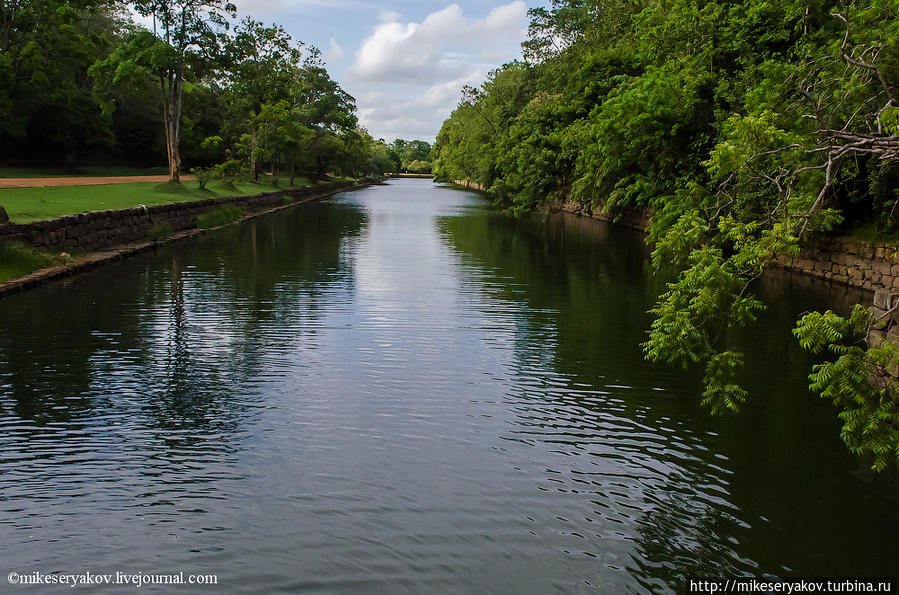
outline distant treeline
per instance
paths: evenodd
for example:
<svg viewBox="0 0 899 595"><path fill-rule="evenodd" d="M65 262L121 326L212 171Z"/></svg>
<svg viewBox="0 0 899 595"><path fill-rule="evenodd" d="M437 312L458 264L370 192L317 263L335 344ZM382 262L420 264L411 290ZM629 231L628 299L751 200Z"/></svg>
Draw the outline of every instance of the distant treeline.
<svg viewBox="0 0 899 595"><path fill-rule="evenodd" d="M432 169L431 156L431 145L427 142L418 140L408 141L401 139L396 139L392 145L391 157L394 161L397 167L392 171L406 173L431 173Z"/></svg>
<svg viewBox="0 0 899 595"><path fill-rule="evenodd" d="M443 180L466 179L483 184L502 206L522 214L560 199L574 199L606 210L615 206L650 207L653 213L650 234L655 263L675 264L682 272L659 299L644 351L649 359L705 370L703 402L714 411L736 411L747 396L735 378L743 356L731 346L729 327L751 323L764 305L752 295L751 284L777 256L795 254L799 242L865 225L869 234L896 234L899 226L899 1L890 0L553 0L549 8L532 9L524 62L512 62L491 73L480 88L466 88L462 102L443 125L434 148L436 176ZM886 368L899 365L899 349L889 345L868 350L863 339L875 321L861 309L850 318L824 314L803 318L795 332L806 349L833 354L834 361L813 371L811 388L840 407L844 441L855 451L870 456L878 470L899 459L899 390Z"/></svg>
<svg viewBox="0 0 899 595"><path fill-rule="evenodd" d="M0 5L0 164L57 165L72 162L124 162L148 166L167 163L174 179L184 170L196 168L205 176L258 176L263 169L292 176L361 175L392 171L402 167L407 143L389 145L373 138L357 122L355 100L330 78L316 49L294 40L278 25L267 26L248 17L238 22L234 6L220 0L137 0L125 3L102 0L8 0ZM128 15L141 13L154 30L136 25ZM423 152L411 147L416 159L426 159L430 146Z"/></svg>

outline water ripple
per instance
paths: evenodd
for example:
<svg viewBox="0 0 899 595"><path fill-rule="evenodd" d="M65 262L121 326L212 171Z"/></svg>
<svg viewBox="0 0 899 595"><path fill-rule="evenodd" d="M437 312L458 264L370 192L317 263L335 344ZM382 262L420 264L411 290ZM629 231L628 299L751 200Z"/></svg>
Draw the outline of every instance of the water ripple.
<svg viewBox="0 0 899 595"><path fill-rule="evenodd" d="M215 571L224 591L507 592L665 591L681 588L686 576L775 573L794 567L807 574L830 574L835 559L861 573L884 574L882 544L894 537L899 521L891 499L852 480L839 445L830 443L830 426L808 408L780 412L785 423L804 423L816 450L791 456L795 439L750 407L746 423L712 420L696 408L696 379L645 364L638 349L656 282L645 270L639 242L578 220L527 222L490 215L478 197L413 181L351 193L321 204L311 204L4 300L0 330L0 555L11 571ZM838 526L818 528L825 552L804 555L796 537L803 515L795 500L804 488L806 484L819 509L848 510L841 494L864 493L869 505L854 522L875 529L862 540L845 540ZM789 379L764 386L781 402L805 381L798 366ZM781 481L783 494L764 487Z"/></svg>

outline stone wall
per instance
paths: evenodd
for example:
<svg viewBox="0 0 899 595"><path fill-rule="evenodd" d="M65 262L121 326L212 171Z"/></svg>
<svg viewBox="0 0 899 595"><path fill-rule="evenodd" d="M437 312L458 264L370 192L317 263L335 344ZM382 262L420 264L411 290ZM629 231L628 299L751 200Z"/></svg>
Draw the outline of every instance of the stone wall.
<svg viewBox="0 0 899 595"><path fill-rule="evenodd" d="M899 248L893 244L866 242L849 238L832 238L823 240L812 246L802 249L798 257L793 259L783 258L778 262L786 269L868 290L899 290Z"/></svg>
<svg viewBox="0 0 899 595"><path fill-rule="evenodd" d="M899 293L883 289L875 290L873 307L871 311L877 321L868 334L868 346L872 348L880 348L884 340L894 343L899 344ZM895 362L887 371L892 377L899 377L899 368Z"/></svg>
<svg viewBox="0 0 899 595"><path fill-rule="evenodd" d="M779 258L778 263L786 270L845 284L858 289L873 291L881 289L899 292L899 247L890 244L866 242L849 238L829 238L803 248L797 258ZM607 213L592 210L590 206L586 206L574 201L567 201L556 206L560 210L577 214L643 231L647 230L650 214L649 210L614 209Z"/></svg>
<svg viewBox="0 0 899 595"><path fill-rule="evenodd" d="M555 209L583 216L640 231L645 232L649 225L650 213L648 209L613 208L605 212L598 207L594 210L593 205L586 205L576 201L563 201L554 206Z"/></svg>
<svg viewBox="0 0 899 595"><path fill-rule="evenodd" d="M777 262L786 270L845 284L851 287L870 291L883 290L899 292L899 246L883 243L866 242L849 238L828 238L802 249L797 258L782 258ZM641 210L617 208L605 213L600 209L574 201L564 201L553 205L555 209L646 232L651 214L648 209ZM454 180L456 184L478 190L484 190L479 184L463 180ZM897 322L897 333L899 333L899 322Z"/></svg>
<svg viewBox="0 0 899 595"><path fill-rule="evenodd" d="M476 182L465 180L454 180L453 182L458 185L460 185L472 189L480 191L486 191L486 188L482 185Z"/></svg>
<svg viewBox="0 0 899 595"><path fill-rule="evenodd" d="M131 242L146 241L151 226L168 224L176 232L196 227L197 217L222 205L233 204L248 212L265 210L285 204L285 199L306 200L330 194L353 187L354 182L333 182L310 187L287 190L251 196L225 197L112 211L97 211L23 224L8 223L0 225L0 243L15 241L53 252L67 251L92 252Z"/></svg>

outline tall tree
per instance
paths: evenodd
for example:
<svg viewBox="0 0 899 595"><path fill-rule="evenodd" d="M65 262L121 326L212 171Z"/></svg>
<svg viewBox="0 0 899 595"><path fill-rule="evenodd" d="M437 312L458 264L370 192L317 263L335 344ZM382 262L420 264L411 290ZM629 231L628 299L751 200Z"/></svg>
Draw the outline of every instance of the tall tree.
<svg viewBox="0 0 899 595"><path fill-rule="evenodd" d="M96 65L92 72L102 79L106 88L132 77L151 73L158 83L161 100L164 135L170 180L179 181L181 171L181 157L182 111L185 86L190 79L199 80L211 73L219 56L223 33L229 28L228 18L236 14L236 6L222 0L133 0L129 3L142 16L152 19L152 31L137 27L131 29L124 42L104 61Z"/></svg>

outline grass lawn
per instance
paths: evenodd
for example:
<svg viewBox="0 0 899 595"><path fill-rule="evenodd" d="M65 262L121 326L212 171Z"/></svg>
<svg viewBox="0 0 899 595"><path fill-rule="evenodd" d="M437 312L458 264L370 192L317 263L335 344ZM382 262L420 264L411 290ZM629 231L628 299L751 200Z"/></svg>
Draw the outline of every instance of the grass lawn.
<svg viewBox="0 0 899 595"><path fill-rule="evenodd" d="M62 177L105 176L159 175L166 175L168 171L167 167L144 168L117 166L99 166L95 167L59 168L48 168L0 167L0 178L39 178Z"/></svg>
<svg viewBox="0 0 899 595"><path fill-rule="evenodd" d="M281 178L280 187L275 187L270 177L260 177L260 184L241 181L232 186L215 180L209 183L206 190L199 191L197 182L189 182L179 185L147 183L135 183L83 186L0 189L0 203L6 210L12 222L22 223L90 211L126 209L143 204L147 206L226 196L251 195L288 188L289 179ZM304 187L312 184L307 179L297 178L294 187Z"/></svg>

